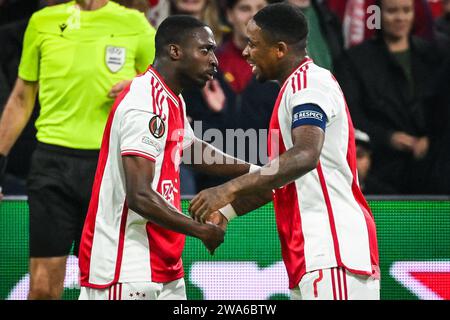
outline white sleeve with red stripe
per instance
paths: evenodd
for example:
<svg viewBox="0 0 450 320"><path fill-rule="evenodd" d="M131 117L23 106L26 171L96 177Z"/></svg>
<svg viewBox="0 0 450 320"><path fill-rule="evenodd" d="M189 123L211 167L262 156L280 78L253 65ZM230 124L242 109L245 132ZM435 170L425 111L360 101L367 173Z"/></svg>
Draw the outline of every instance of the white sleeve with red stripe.
<svg viewBox="0 0 450 320"><path fill-rule="evenodd" d="M164 150L164 145L166 132L160 137L156 137L150 130L150 120L156 116L153 113L134 109L126 112L126 113L122 120L120 127L120 148L122 156L128 155L139 156L154 161ZM163 126L167 127L167 123L160 118Z"/></svg>
<svg viewBox="0 0 450 320"><path fill-rule="evenodd" d="M179 97L182 105L184 117L184 132L183 145L182 143L183 150L189 147L194 142L195 136L195 135L187 117L186 107L186 103L181 95Z"/></svg>
<svg viewBox="0 0 450 320"><path fill-rule="evenodd" d="M184 130L183 145L183 149L185 149L189 147L194 142L195 136L192 128L186 116L185 115L184 126Z"/></svg>

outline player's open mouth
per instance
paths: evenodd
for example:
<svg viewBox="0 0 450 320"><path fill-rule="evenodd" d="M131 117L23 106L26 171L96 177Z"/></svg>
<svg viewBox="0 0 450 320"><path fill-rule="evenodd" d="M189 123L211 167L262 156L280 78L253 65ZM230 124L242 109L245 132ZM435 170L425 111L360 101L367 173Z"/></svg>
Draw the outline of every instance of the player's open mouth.
<svg viewBox="0 0 450 320"><path fill-rule="evenodd" d="M252 63L253 62L248 62L252 69L252 73L255 73L256 69L256 64Z"/></svg>

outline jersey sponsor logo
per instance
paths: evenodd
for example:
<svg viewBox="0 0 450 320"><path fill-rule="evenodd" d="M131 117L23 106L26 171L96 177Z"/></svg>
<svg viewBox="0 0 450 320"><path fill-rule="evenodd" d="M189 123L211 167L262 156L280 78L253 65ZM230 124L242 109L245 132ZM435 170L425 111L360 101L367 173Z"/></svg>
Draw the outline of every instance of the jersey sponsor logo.
<svg viewBox="0 0 450 320"><path fill-rule="evenodd" d="M67 27L67 24L65 23L63 23L59 25L59 27L62 33Z"/></svg>
<svg viewBox="0 0 450 320"><path fill-rule="evenodd" d="M177 193L178 191L174 186L172 181L170 180L163 180L161 184L162 195L164 199L168 201L169 202L173 203L174 199L174 195L175 191Z"/></svg>
<svg viewBox="0 0 450 320"><path fill-rule="evenodd" d="M108 68L112 73L116 73L117 72L122 68L125 63L126 51L126 49L122 47L108 46L106 48L105 61Z"/></svg>
<svg viewBox="0 0 450 320"><path fill-rule="evenodd" d="M316 119L322 121L323 121L323 114L322 114L319 112L311 110L303 110L305 111L300 111L294 114L294 118L293 120L294 122L298 120L305 119Z"/></svg>
<svg viewBox="0 0 450 320"><path fill-rule="evenodd" d="M163 136L165 132L165 127L164 122L159 116L155 116L151 118L149 122L149 129L152 135L157 138L161 138Z"/></svg>

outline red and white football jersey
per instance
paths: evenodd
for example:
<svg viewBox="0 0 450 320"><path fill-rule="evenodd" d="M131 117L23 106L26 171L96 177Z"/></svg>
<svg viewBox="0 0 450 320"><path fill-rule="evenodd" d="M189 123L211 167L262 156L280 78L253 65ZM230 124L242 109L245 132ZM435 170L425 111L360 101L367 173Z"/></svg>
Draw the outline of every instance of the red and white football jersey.
<svg viewBox="0 0 450 320"><path fill-rule="evenodd" d="M126 191L124 170L121 157L129 155L143 157L155 163L155 173L151 188L161 194L169 203L181 210L179 171L182 151L193 142L194 135L185 115L185 105L182 97L174 94L167 86L155 70L150 67L144 74L136 77L128 87L117 99L110 114L104 134L90 204L81 239L79 258L81 285L93 288L105 288L117 283L149 281L158 282L168 282L184 277L181 256L185 240L184 235L168 230L150 222L128 208L126 200Z"/></svg>
<svg viewBox="0 0 450 320"><path fill-rule="evenodd" d="M278 230L281 242L282 254L287 270L290 288L297 286L305 272L340 266L356 274L378 275L378 254L376 230L373 216L359 187L356 166L356 158L354 136L354 130L343 93L333 75L327 70L316 65L307 57L301 64L287 79L279 93L270 122L269 153L271 159L293 147L291 130L293 118L293 107L305 104L316 104L323 110L328 119L325 132L325 139L318 167L291 183L274 191L274 205Z"/></svg>

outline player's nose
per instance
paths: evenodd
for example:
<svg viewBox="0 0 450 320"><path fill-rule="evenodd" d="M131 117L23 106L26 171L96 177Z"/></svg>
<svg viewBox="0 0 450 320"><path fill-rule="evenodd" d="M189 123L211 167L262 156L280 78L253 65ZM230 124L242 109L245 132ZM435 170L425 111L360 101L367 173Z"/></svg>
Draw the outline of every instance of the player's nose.
<svg viewBox="0 0 450 320"><path fill-rule="evenodd" d="M242 53L242 55L243 57L247 59L249 56L249 48L247 44Z"/></svg>
<svg viewBox="0 0 450 320"><path fill-rule="evenodd" d="M215 54L213 53L215 52L212 52L211 57L210 64L215 68L217 68L219 64L218 60Z"/></svg>

